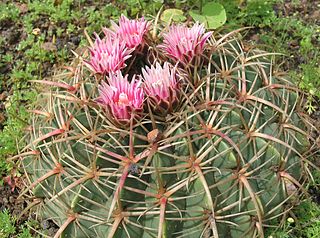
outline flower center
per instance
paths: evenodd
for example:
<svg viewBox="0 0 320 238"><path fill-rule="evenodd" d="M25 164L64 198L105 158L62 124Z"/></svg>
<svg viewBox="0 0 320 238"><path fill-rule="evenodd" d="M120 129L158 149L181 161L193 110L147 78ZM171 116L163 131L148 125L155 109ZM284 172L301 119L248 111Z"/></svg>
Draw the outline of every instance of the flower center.
<svg viewBox="0 0 320 238"><path fill-rule="evenodd" d="M180 46L187 47L188 49L188 45L193 45L194 39L190 38L192 37L182 36L184 37L181 37L178 43L179 46L182 47Z"/></svg>
<svg viewBox="0 0 320 238"><path fill-rule="evenodd" d="M187 37L181 37L180 42L180 44L184 44L188 42L188 41Z"/></svg>
<svg viewBox="0 0 320 238"><path fill-rule="evenodd" d="M139 37L139 33L136 32L132 32L131 35L133 37Z"/></svg>
<svg viewBox="0 0 320 238"><path fill-rule="evenodd" d="M129 102L128 97L126 93L122 92L123 93L120 93L119 97L118 104L123 105L129 105Z"/></svg>
<svg viewBox="0 0 320 238"><path fill-rule="evenodd" d="M161 81L160 79L158 80L157 81L152 83L153 88L154 87L158 87L162 85L163 85L162 79Z"/></svg>

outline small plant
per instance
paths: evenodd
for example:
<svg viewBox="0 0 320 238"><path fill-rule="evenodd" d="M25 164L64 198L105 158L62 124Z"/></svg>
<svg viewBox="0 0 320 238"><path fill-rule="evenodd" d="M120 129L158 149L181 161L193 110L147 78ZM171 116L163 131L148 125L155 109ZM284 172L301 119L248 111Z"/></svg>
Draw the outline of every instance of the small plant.
<svg viewBox="0 0 320 238"><path fill-rule="evenodd" d="M306 117L300 109L303 102L295 85L278 72L274 72L272 55L257 49L247 49L236 36L239 30L220 36L205 31L202 25L196 24L190 28L184 25L166 27L159 25L140 31L138 26L145 20L131 20L114 28L113 34L106 33L102 39L97 35L88 52L77 56L73 64L53 81L43 80L42 84L52 88L45 87L33 112L32 125L27 139L29 143L19 156L29 184L20 196L30 193L40 217L53 220L60 228L54 237L213 237L264 237L265 227L274 226L286 217L308 178L309 167L313 166L309 159L312 140L308 135L309 124ZM116 33L119 29L140 39L132 44Z"/></svg>
<svg viewBox="0 0 320 238"><path fill-rule="evenodd" d="M20 238L33 238L35 237L31 235L30 230L27 226L26 228L26 224L20 226L19 229L17 229L16 224L17 222L15 217L11 216L9 212L6 210L0 212L0 237L3 238L15 237Z"/></svg>
<svg viewBox="0 0 320 238"><path fill-rule="evenodd" d="M300 88L309 93L308 95L306 108L307 110L310 114L316 110L315 106L313 105L314 99L315 98L320 98L320 91L316 89L320 89L319 75L320 73L320 66L318 65L314 65L311 63L308 64L303 64L300 66L302 70L302 71L299 75L301 79L300 83L299 84Z"/></svg>
<svg viewBox="0 0 320 238"><path fill-rule="evenodd" d="M1 21L10 20L16 20L19 16L19 9L12 3L8 4L4 3L0 3L0 23Z"/></svg>
<svg viewBox="0 0 320 238"><path fill-rule="evenodd" d="M30 230L26 227L22 227L21 230L21 231L17 236L17 238L35 238L35 236L33 236L30 234Z"/></svg>
<svg viewBox="0 0 320 238"><path fill-rule="evenodd" d="M15 233L15 229L14 222L15 224L15 219L12 217L11 216L7 210L3 210L5 211L0 212L0 237L7 238L11 236L11 235Z"/></svg>

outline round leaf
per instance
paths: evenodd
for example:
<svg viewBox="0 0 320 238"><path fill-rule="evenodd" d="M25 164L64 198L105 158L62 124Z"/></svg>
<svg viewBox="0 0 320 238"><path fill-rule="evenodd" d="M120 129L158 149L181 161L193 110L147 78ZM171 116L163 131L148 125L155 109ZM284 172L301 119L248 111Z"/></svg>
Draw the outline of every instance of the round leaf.
<svg viewBox="0 0 320 238"><path fill-rule="evenodd" d="M182 22L186 20L186 18L183 14L183 11L179 9L175 9L174 8L170 9L166 9L161 15L161 20L165 22L175 21L176 22Z"/></svg>
<svg viewBox="0 0 320 238"><path fill-rule="evenodd" d="M212 2L209 2L203 6L203 10L202 14L197 13L193 11L189 11L190 16L196 21L198 21L205 24L205 26L209 29L216 29L220 27L225 24L227 18L226 17L226 12L224 8L221 4Z"/></svg>

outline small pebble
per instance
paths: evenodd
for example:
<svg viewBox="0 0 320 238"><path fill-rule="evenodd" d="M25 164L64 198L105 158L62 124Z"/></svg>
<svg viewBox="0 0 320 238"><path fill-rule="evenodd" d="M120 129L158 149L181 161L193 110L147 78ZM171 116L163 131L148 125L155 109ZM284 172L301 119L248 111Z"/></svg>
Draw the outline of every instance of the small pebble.
<svg viewBox="0 0 320 238"><path fill-rule="evenodd" d="M50 223L46 220L45 220L41 222L41 225L43 229L48 229L50 227Z"/></svg>

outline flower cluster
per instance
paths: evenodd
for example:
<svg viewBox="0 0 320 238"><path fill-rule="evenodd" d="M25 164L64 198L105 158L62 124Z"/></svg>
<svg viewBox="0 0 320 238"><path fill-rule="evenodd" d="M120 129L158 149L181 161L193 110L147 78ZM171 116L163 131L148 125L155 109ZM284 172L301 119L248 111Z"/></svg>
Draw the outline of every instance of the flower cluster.
<svg viewBox="0 0 320 238"><path fill-rule="evenodd" d="M107 111L111 113L116 120L122 121L126 121L130 119L133 112L141 112L145 95L149 98L153 100L153 104L157 105L161 111L166 111L172 108L172 103L177 101L178 87L175 70L172 66L171 68L168 63L165 63L163 67L158 63L156 63L156 67L152 66L144 69L139 81L136 80L135 74L129 83L128 75L123 77L122 73L118 71L115 73L110 73L107 83L103 81L99 88L99 92L100 96L98 102L106 107Z"/></svg>
<svg viewBox="0 0 320 238"><path fill-rule="evenodd" d="M125 61L132 56L131 54L137 46L145 44L143 38L148 28L148 23L142 18L138 20L128 20L125 16L121 16L119 23L119 26L112 22L113 27L115 31L109 30L111 29L104 28L105 37L102 39L95 33L96 39L93 46L89 48L90 52L90 60L85 62L88 68L95 73L105 74L113 73L120 70L126 66Z"/></svg>
<svg viewBox="0 0 320 238"><path fill-rule="evenodd" d="M142 111L145 96L156 110L165 114L172 110L178 100L179 94L179 80L176 68L178 63L188 63L196 56L203 52L205 43L211 35L211 32L205 33L205 27L197 23L191 28L181 25L177 25L171 26L168 32L163 34L163 42L159 47L177 65L174 67L166 61L162 66L158 61L152 65L141 69L142 74L138 76L139 81L135 75L128 81L128 75L123 76L120 70L126 67L125 61L131 57L131 53L139 47L144 45L144 39L149 27L149 23L142 18L137 20L130 20L122 15L118 25L112 21L112 29L103 28L105 36L102 40L97 34L94 45L90 49L90 60L86 61L88 67L95 73L105 74L109 76L107 82L102 82L99 88L100 95L98 100L115 119L119 121L127 121L132 117L133 113Z"/></svg>

